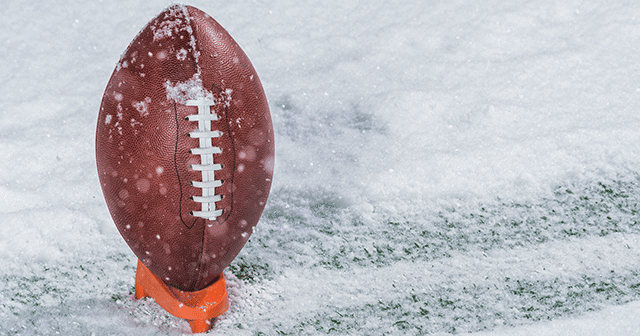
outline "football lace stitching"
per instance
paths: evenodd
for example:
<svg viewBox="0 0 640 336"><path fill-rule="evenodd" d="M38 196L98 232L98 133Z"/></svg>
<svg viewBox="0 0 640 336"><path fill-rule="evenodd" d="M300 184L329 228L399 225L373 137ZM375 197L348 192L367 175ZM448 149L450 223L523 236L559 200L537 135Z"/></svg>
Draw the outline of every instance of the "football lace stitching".
<svg viewBox="0 0 640 336"><path fill-rule="evenodd" d="M187 121L198 121L198 129L189 133L190 137L199 139L199 147L190 149L190 153L194 155L199 155L201 159L201 164L197 164L191 165L191 169L202 172L202 181L191 181L191 185L202 190L202 195L191 197L192 200L202 204L201 211L196 211L190 212L194 216L214 220L223 213L223 209L216 209L215 203L221 200L224 197L215 194L215 188L221 186L223 181L215 179L215 172L223 168L221 164L214 163L214 154L221 154L223 149L213 146L212 139L222 137L222 132L211 129L211 121L218 120L218 116L211 111L211 106L215 105L214 101L207 99L186 100L185 106L198 106L198 114L186 116Z"/></svg>

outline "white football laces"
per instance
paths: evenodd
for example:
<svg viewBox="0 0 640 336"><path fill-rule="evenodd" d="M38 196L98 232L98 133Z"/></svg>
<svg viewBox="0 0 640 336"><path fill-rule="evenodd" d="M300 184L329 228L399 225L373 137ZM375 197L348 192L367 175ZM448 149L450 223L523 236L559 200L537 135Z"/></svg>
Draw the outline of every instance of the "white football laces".
<svg viewBox="0 0 640 336"><path fill-rule="evenodd" d="M207 99L198 99L194 100L186 100L185 106L198 106L198 114L186 116L186 119L190 121L198 121L198 130L189 133L190 137L199 139L199 148L191 148L190 152L195 155L200 155L201 160L201 164L197 164L191 165L191 169L202 172L202 181L192 181L191 184L196 187L202 189L202 196L195 196L191 198L195 201L202 204L201 211L194 211L190 213L194 216L212 220L222 215L223 209L216 209L215 203L221 200L223 196L215 194L215 188L222 185L222 180L215 180L215 171L222 169L222 165L214 163L213 155L222 153L222 149L212 145L212 139L220 137L222 132L211 129L211 121L218 120L218 116L211 111L211 106L215 105L214 101Z"/></svg>

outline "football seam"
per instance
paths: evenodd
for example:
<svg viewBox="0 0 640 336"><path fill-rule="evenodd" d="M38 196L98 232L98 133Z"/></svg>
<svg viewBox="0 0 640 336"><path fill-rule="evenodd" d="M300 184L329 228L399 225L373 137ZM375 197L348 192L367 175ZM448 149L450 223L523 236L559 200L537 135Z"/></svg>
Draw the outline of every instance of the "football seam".
<svg viewBox="0 0 640 336"><path fill-rule="evenodd" d="M232 154L233 162L232 168L234 173L236 168L236 153L235 146L234 135L231 131L228 115L228 106L225 104L223 104L224 120L225 122L223 123L226 128L226 132L230 139L230 149ZM228 193L230 198L229 212L225 211L226 215L224 215L218 223L221 224L225 223L228 218L230 217L234 210L233 204L234 196L233 188L235 176L232 172L229 179L232 187L230 188ZM211 93L215 88L219 94L222 94L222 91L214 82L211 86Z"/></svg>
<svg viewBox="0 0 640 336"><path fill-rule="evenodd" d="M182 183L179 172L178 165L178 149L180 137L180 129L178 117L177 104L178 103L174 102L174 117L176 124L176 138L174 150L174 168L178 181L179 190L180 196L179 200L180 200L178 205L179 209L180 220L188 229L192 229L195 225L199 218L194 219L194 220L190 227L185 221L182 214L182 204L184 197Z"/></svg>
<svg viewBox="0 0 640 336"><path fill-rule="evenodd" d="M236 161L234 136L228 121L228 109L226 105L223 105L223 111L220 111L225 114L219 117L224 120L224 126L230 138L230 149L233 154L233 164L232 168L235 172ZM202 238L202 252L198 261L198 277L194 285L196 288L202 279L201 276L204 267L207 263L204 254L204 248L206 245L206 233ZM224 224L234 211L233 202L233 188L230 188L228 193L231 200L230 208L229 211L224 211L225 215L221 216L219 221L217 220L219 225ZM222 92L218 86L212 83L211 92L215 89L220 93ZM230 182L233 187L234 181L234 174L232 173L230 177ZM224 258L227 253L223 251L219 257L220 258Z"/></svg>

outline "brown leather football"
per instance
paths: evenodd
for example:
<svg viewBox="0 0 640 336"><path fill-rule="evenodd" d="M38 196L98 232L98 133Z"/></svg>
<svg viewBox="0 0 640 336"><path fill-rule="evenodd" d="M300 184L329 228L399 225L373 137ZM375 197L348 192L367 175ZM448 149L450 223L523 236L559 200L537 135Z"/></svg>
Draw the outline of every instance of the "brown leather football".
<svg viewBox="0 0 640 336"><path fill-rule="evenodd" d="M117 65L105 90L97 123L96 155L99 177L108 208L118 229L134 253L151 271L170 285L183 291L195 291L205 288L217 278L241 250L261 216L270 190L274 164L274 135L267 101L257 74L246 55L226 31L210 16L194 7L175 5L162 12L145 27L131 43Z"/></svg>

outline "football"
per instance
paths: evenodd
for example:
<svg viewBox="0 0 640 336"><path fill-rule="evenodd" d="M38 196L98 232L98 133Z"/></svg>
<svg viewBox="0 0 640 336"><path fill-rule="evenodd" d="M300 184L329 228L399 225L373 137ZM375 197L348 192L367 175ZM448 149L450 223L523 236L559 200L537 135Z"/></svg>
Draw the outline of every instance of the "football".
<svg viewBox="0 0 640 336"><path fill-rule="evenodd" d="M274 165L274 136L267 100L257 74L245 53L225 30L210 16L194 7L175 5L166 9L143 28L130 44L117 64L104 92L97 122L96 141L96 159L99 178L108 209L121 235L141 262L168 285L184 291L198 291L213 283L239 252L249 238L262 213L270 191Z"/></svg>

